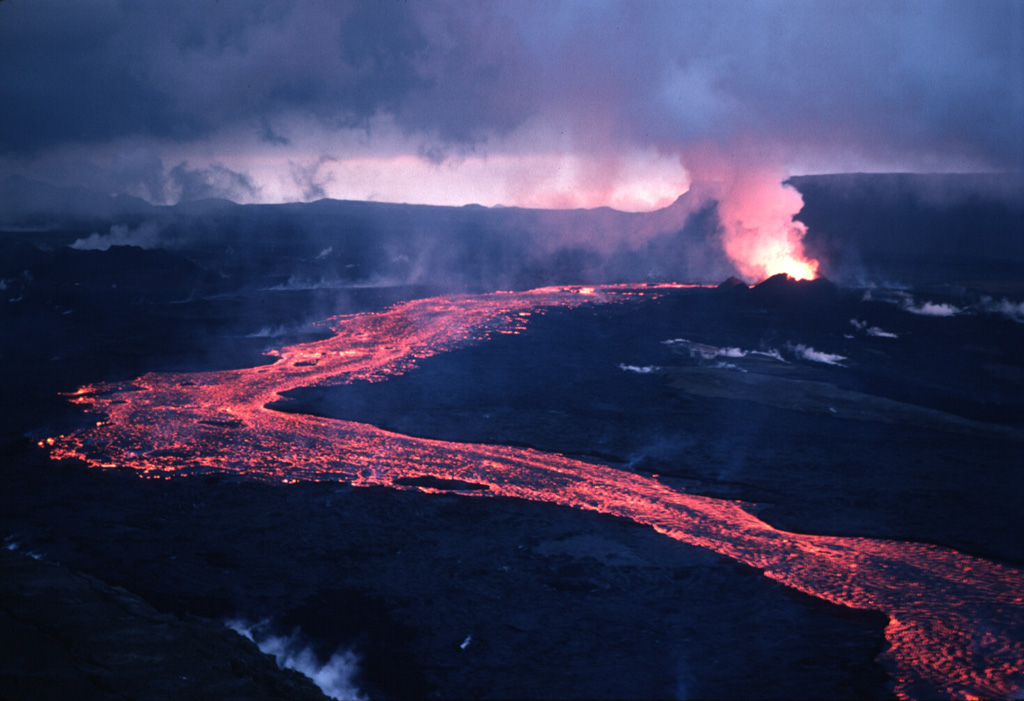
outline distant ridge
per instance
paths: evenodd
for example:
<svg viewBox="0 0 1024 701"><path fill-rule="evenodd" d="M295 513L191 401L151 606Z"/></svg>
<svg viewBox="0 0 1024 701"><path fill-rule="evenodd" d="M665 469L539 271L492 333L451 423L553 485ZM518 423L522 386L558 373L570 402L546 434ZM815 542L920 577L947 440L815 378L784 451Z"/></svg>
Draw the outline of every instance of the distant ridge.
<svg viewBox="0 0 1024 701"><path fill-rule="evenodd" d="M18 176L10 176L0 182L0 224L32 223L65 219L104 220L151 215L155 207L144 200L126 195L106 195L84 187L61 187Z"/></svg>
<svg viewBox="0 0 1024 701"><path fill-rule="evenodd" d="M170 206L154 205L135 197L105 194L82 187L60 187L13 175L0 181L0 229L11 234L50 231L72 240L93 236L128 242L143 225L151 233L149 247L233 251L240 271L247 265L284 266L284 258L318 262L288 271L314 280L383 278L419 282L431 280L477 289L627 281L682 280L709 283L738 273L723 251L714 184L696 182L670 206L648 213L626 213L608 208L553 210L512 207L446 206L324 199L307 203L241 205L224 199L191 200ZM791 177L787 182L801 193L805 205L795 218L807 225L805 255L821 262L820 272L843 284L885 283L918 284L1017 284L1024 279L1024 182L1016 175L883 174L853 173ZM770 285L756 294L765 299L785 293ZM748 289L738 278L722 288Z"/></svg>

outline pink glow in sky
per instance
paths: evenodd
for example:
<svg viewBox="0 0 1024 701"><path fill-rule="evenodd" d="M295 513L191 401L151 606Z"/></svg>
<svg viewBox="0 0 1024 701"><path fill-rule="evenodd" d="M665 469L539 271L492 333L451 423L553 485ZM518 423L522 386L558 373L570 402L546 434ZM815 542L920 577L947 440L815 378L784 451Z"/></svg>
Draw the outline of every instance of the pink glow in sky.
<svg viewBox="0 0 1024 701"><path fill-rule="evenodd" d="M660 155L652 150L604 160L581 153L554 153L470 155L437 163L406 153L387 155L364 154L343 159L309 161L306 165L271 155L265 158L239 158L236 167L252 174L262 184L259 194L250 201L277 202L311 199L296 180L295 169L316 180L322 190L317 195L337 199L399 202L455 206L471 203L487 206L499 205L538 208L590 208L608 206L626 212L650 211L666 207L689 188L689 177L677 157Z"/></svg>
<svg viewBox="0 0 1024 701"><path fill-rule="evenodd" d="M536 3L352 2L343 7L278 0L184 4L141 0L131 3L41 1L0 4L0 124L0 172L140 196L157 203L212 196L264 202L324 196L411 202L654 209L685 191L690 179L701 179L699 149L710 143L738 167L770 165L782 180L791 173L884 169L944 171L1019 170L1024 162L1024 2L809 3L792 1L699 3L673 2Z"/></svg>
<svg viewBox="0 0 1024 701"><path fill-rule="evenodd" d="M802 259L800 226L791 222L801 203L780 184L795 173L886 170L942 172L1019 171L1024 167L1024 3L903 0L896 2L635 2L467 3L357 1L342 6L269 0L167 3L145 0L129 3L42 1L0 4L0 180L10 175L134 196L159 204L214 197L243 202L309 201L324 198L453 205L477 204L548 208L611 207L632 212L665 208L696 181L719 182L724 246L741 271L754 279L780 271L803 278L814 274L813 262Z"/></svg>
<svg viewBox="0 0 1024 701"><path fill-rule="evenodd" d="M718 208L724 231L723 244L726 253L745 277L758 281L782 272L796 279L814 279L818 272L818 262L804 255L802 243L806 228L802 223L793 221L793 216L799 212L803 204L802 197L795 189L781 186L777 178L769 174L754 173L738 177L730 183L728 192L723 194Z"/></svg>

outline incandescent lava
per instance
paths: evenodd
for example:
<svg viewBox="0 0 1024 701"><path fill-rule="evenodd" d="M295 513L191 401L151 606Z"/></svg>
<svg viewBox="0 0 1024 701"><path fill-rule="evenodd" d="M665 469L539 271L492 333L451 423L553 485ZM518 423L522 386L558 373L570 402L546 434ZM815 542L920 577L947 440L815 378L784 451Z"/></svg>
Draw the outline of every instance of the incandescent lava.
<svg viewBox="0 0 1024 701"><path fill-rule="evenodd" d="M519 333L531 317L549 308L650 299L675 286L617 286L547 288L525 292L429 298L399 304L381 312L335 317L329 321L333 337L274 351L274 363L254 368L200 373L149 373L131 383L83 387L71 398L103 417L91 427L44 441L54 459L77 458L99 468L131 468L152 479L204 472L227 472L268 481L322 480L435 491L431 485L475 485L461 493L477 496L502 495L618 515L649 526L672 538L709 549L756 568L785 585L836 604L883 612L890 618L885 634L890 647L880 657L892 674L895 693L904 698L1012 697L1024 689L1024 572L936 545L862 538L817 536L777 530L755 517L749 504L684 493L650 477L525 448L457 443L400 436L365 424L276 411L267 407L288 390L319 385L383 381L414 368L418 360L500 334Z"/></svg>

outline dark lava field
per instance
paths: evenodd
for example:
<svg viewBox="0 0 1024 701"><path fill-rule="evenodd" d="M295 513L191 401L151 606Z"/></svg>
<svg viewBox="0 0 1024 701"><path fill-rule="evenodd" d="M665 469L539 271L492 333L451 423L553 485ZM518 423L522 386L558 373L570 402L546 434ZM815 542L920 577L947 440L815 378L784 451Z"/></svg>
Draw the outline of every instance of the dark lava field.
<svg viewBox="0 0 1024 701"><path fill-rule="evenodd" d="M347 250L359 266L348 282L311 268L320 241L276 245L270 238L243 258L231 246L67 248L94 228L88 223L49 231L4 233L0 263L0 481L0 698L316 698L322 692L305 677L284 669L223 623L244 620L307 650L322 665L337 651L353 653L352 688L369 698L890 698L893 681L877 658L886 651L886 615L834 605L790 589L727 557L673 540L623 518L501 497L480 498L453 484L431 483L431 493L323 482L269 484L222 473L146 481L132 471L51 460L41 442L99 419L68 403L65 394L94 382L129 381L147 372L223 370L269 363L266 351L328 335L316 322L333 315L376 311L406 299L487 291L478 278L373 279L374 254ZM1018 271L972 263L955 282L939 283L949 262L925 265L915 285L769 279L761 284L680 289L644 302L547 310L521 331L424 359L410 372L386 380L290 391L273 408L367 423L398 433L446 441L523 446L650 476L679 491L755 504L758 518L788 532L929 542L1011 566L1024 567L1024 356L1024 313ZM592 282L571 256L506 281L518 285Z"/></svg>

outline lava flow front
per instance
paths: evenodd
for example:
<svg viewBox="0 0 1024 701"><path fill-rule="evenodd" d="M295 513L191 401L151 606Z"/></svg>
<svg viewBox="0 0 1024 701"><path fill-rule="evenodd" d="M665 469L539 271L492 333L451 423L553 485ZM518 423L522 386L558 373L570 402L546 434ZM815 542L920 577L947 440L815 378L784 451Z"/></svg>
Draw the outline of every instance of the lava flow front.
<svg viewBox="0 0 1024 701"><path fill-rule="evenodd" d="M487 485L466 495L500 495L559 504L621 516L652 527L674 539L710 549L763 571L765 575L800 591L840 605L883 612L890 618L885 634L890 645L880 659L891 671L896 693L902 697L1011 697L1024 688L1024 572L938 546L895 541L804 535L777 530L755 517L747 504L688 494L668 487L653 478L529 449L428 440L393 434L365 424L280 412L266 407L284 391L309 386L383 380L411 369L417 360L502 333L514 333L547 308L621 302L663 294L662 286L608 286L595 288L548 288L535 291L416 300L380 312L332 318L333 337L280 349L274 363L255 368L192 374L148 374L130 384L83 387L73 398L105 416L91 428L45 441L55 458L79 458L94 466L132 468L154 478L219 470L272 481L329 480L404 488L415 478L430 477Z"/></svg>

